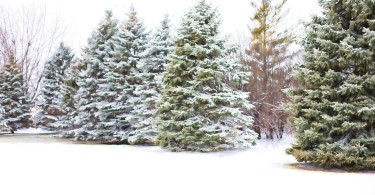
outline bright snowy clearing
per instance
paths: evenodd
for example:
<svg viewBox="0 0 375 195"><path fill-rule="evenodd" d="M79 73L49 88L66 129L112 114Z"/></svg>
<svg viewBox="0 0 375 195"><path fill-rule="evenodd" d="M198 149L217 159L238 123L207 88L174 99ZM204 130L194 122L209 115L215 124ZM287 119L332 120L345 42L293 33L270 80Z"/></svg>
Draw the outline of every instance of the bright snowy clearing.
<svg viewBox="0 0 375 195"><path fill-rule="evenodd" d="M207 154L195 153L171 153L155 147L88 145L74 144L45 135L34 136L30 135L0 135L0 147L1 155L0 194L9 195L25 195L29 194L46 195L83 195L148 194L179 195L183 194L194 195L213 195L224 194L228 195L271 194L305 195L332 194L344 195L349 194L374 195L375 191L374 183L375 179L375 173L357 173L327 172L297 169L289 164L297 163L291 156L285 155L284 149L289 146L287 139L280 142L261 141L254 148L243 151L233 151Z"/></svg>

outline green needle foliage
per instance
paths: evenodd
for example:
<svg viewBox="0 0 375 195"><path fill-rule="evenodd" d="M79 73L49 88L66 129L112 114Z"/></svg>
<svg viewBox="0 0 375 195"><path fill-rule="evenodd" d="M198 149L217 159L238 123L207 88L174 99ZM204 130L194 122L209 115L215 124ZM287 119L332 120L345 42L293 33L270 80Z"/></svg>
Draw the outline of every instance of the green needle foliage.
<svg viewBox="0 0 375 195"><path fill-rule="evenodd" d="M375 68L374 64L375 50L375 2L371 0L329 0L319 2L324 9L323 16L316 16L307 27L307 35L303 43L305 51L304 59L305 63L297 68L296 79L301 82L302 87L288 91L295 102L287 106L293 115L291 121L296 130L297 143L286 152L295 156L298 161L305 162L310 162L315 165L326 167L333 167L354 170L361 170L366 169L375 170Z"/></svg>

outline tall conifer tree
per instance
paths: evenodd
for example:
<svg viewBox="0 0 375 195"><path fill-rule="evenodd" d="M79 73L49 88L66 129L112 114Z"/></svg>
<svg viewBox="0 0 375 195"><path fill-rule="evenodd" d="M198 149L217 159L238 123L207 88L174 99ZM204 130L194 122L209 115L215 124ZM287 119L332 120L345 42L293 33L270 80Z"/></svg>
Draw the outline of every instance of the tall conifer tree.
<svg viewBox="0 0 375 195"><path fill-rule="evenodd" d="M64 112L60 106L62 91L64 75L65 70L69 67L73 58L72 50L68 47L61 43L56 51L53 55L50 60L45 66L45 68L42 77L41 91L40 95L43 100L41 107L43 109L42 114L40 121L40 127L50 130L57 130L57 128L60 128L60 120L61 116Z"/></svg>
<svg viewBox="0 0 375 195"><path fill-rule="evenodd" d="M99 25L98 30L95 31L89 41L88 47L84 51L83 58L79 64L80 70L80 75L77 82L79 89L74 98L78 100L75 106L77 110L76 116L71 124L81 126L80 130L73 132L75 138L79 140L93 140L108 143L127 143L128 134L133 130L130 124L131 116L131 112L134 108L134 101L132 101L137 95L133 93L137 85L141 83L138 75L140 71L139 66L141 55L145 48L147 36L143 23L138 17L138 14L132 5L127 15L128 17L123 24L118 25L118 21L113 16L112 11L107 11L104 19ZM71 136L69 131L66 136Z"/></svg>
<svg viewBox="0 0 375 195"><path fill-rule="evenodd" d="M337 167L347 169L375 169L375 68L374 64L375 54L375 2L371 0L330 0L319 2L323 8L323 16L315 16L307 26L307 34L303 43L305 51L304 64L299 66L295 77L301 82L302 87L290 90L289 93L294 100L289 106L292 116L291 121L296 130L297 143L287 151L300 161L310 162L316 165L327 167Z"/></svg>
<svg viewBox="0 0 375 195"><path fill-rule="evenodd" d="M78 100L74 98L77 93L78 89L78 84L79 72L80 70L77 62L72 62L68 68L64 71L64 75L62 81L61 93L59 99L59 105L61 109L62 113L62 115L59 121L59 127L63 130L70 130L75 128L77 124L78 123L74 121L74 119L77 115L77 104Z"/></svg>
<svg viewBox="0 0 375 195"><path fill-rule="evenodd" d="M79 89L75 97L78 101L76 106L77 110L77 117L73 120L80 126L82 131L102 130L106 130L108 125L104 125L105 120L102 112L101 111L102 107L106 105L107 100L103 93L102 88L107 85L105 77L109 70L111 70L110 66L112 65L112 58L114 54L114 48L113 39L116 35L118 31L117 26L118 21L114 17L112 11L106 11L105 16L97 28L92 34L88 41L88 45L83 52L83 58L80 62L81 71L77 82Z"/></svg>
<svg viewBox="0 0 375 195"><path fill-rule="evenodd" d="M140 78L141 68L140 61L142 57L142 53L145 51L148 38L148 33L143 22L140 18L138 13L132 4L130 10L126 13L127 17L125 21L119 27L119 35L117 38L118 45L115 50L118 57L117 59L119 63L118 66L119 70L122 75L126 75L125 81L123 87L123 91L120 95L121 104L117 105L117 109L121 112L117 115L118 124L122 131L125 129L128 133L134 130L134 127L130 124L135 124L133 123L137 120L136 116L132 113L134 109L137 109L136 105L139 95L135 91L138 85L142 84L142 78Z"/></svg>
<svg viewBox="0 0 375 195"><path fill-rule="evenodd" d="M157 128L155 119L156 117L156 102L159 100L162 87L162 77L168 62L168 56L172 51L173 41L172 41L170 21L168 16L165 16L156 32L152 36L146 47L147 48L143 54L140 63L140 72L138 76L141 80L141 84L137 85L135 92L137 96L134 102L135 104L135 108L132 112L133 116L131 123L135 130L129 137L129 144L154 144L157 137Z"/></svg>
<svg viewBox="0 0 375 195"><path fill-rule="evenodd" d="M3 113L3 124L9 128L12 133L20 128L25 128L29 127L31 123L30 118L30 103L29 99L27 95L27 90L21 69L17 63L15 58L11 57L8 63L4 65L0 73L0 104L4 110Z"/></svg>
<svg viewBox="0 0 375 195"><path fill-rule="evenodd" d="M241 68L240 64L232 64L228 63L227 58L228 53L225 48L226 40L219 37L219 33L220 21L218 11L204 0L200 0L192 9L183 16L181 27L179 29L174 51L170 58L170 62L164 75L163 79L164 85L161 98L158 108L159 119L158 126L160 133L158 141L160 145L174 151L188 150L195 151L202 151L206 152L234 148L240 148L249 146L253 144L256 137L254 132L251 130L252 118L244 115L242 109L251 107L247 100L248 94L231 88L223 82L223 79L231 73L231 78L236 78Z"/></svg>

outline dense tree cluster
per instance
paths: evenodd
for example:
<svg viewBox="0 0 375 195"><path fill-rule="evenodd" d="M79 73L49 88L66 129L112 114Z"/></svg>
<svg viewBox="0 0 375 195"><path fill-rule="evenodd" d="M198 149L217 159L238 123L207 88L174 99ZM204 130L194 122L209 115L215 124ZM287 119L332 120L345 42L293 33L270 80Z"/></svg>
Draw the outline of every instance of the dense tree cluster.
<svg viewBox="0 0 375 195"><path fill-rule="evenodd" d="M65 95L60 95L60 101L74 98L67 104L70 116L63 117L65 131L62 137L70 137L82 141L95 141L111 144L141 144L151 145L158 144L174 151L186 150L201 151L208 151L247 147L253 145L256 137L255 133L251 130L252 118L243 112L253 106L247 101L248 93L236 90L227 85L224 80L229 80L236 82L240 80L244 83L246 79L238 61L231 59L235 50L227 46L227 40L220 37L219 32L220 21L217 10L205 1L201 0L184 17L176 38L172 36L169 18L167 15L153 34L148 32L133 5L130 9L124 22L120 22L116 19L111 11L106 11L105 16L88 41L88 45L83 51L82 59L78 60L75 72L71 78L61 80Z"/></svg>

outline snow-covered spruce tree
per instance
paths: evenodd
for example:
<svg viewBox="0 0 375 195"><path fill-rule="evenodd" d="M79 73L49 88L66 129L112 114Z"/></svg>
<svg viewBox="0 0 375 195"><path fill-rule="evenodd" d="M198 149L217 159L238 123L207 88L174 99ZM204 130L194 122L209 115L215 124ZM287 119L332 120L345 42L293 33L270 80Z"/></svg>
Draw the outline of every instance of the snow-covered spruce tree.
<svg viewBox="0 0 375 195"><path fill-rule="evenodd" d="M374 64L375 50L375 2L371 0L329 0L319 2L324 9L323 16L315 16L307 26L307 34L303 43L305 51L304 58L304 64L297 68L296 77L303 87L289 90L289 93L294 100L289 106L292 116L291 121L296 130L296 136L297 142L287 152L295 157L298 161L311 163L315 165L326 167L334 167L353 170L370 169L375 170L375 68Z"/></svg>
<svg viewBox="0 0 375 195"><path fill-rule="evenodd" d="M11 57L8 63L4 65L0 73L0 104L4 110L3 119L3 123L9 128L12 133L20 128L25 128L29 127L31 123L30 116L30 103L27 94L27 90L21 69L17 63L15 58Z"/></svg>
<svg viewBox="0 0 375 195"><path fill-rule="evenodd" d="M103 143L127 143L127 139L128 133L132 130L129 123L131 110L134 108L134 104L130 101L135 95L134 90L141 80L138 78L140 54L144 51L147 35L144 28L143 22L138 19L137 13L132 5L127 20L119 28L117 27L118 21L114 19L111 11L107 11L105 19L100 24L98 29L89 40L89 45L84 51L83 59L79 66L82 70L78 82L79 89L75 97L78 101L76 106L77 110L77 116L72 124L77 124L82 127L75 131L64 134L68 137L74 137L78 140L91 141L99 141Z"/></svg>
<svg viewBox="0 0 375 195"><path fill-rule="evenodd" d="M137 96L135 103L136 107L132 112L133 116L133 120L131 120L131 124L135 130L128 139L129 144L155 144L158 134L155 120L156 116L156 102L160 97L162 86L162 76L168 62L167 56L172 52L173 40L172 42L170 21L167 14L162 21L160 27L155 32L146 46L147 48L143 54L140 66L141 71L138 75L142 82L141 84L137 85L135 92L134 92Z"/></svg>
<svg viewBox="0 0 375 195"><path fill-rule="evenodd" d="M75 124L73 122L74 117L76 117L77 111L76 106L78 101L73 97L77 94L78 88L78 86L77 81L78 83L79 70L78 63L76 62L71 62L69 68L68 66L64 72L62 81L61 92L59 99L59 105L62 112L62 115L59 120L58 127L63 130L70 130L75 128Z"/></svg>
<svg viewBox="0 0 375 195"><path fill-rule="evenodd" d="M60 126L60 120L61 116L64 112L60 106L60 101L62 90L64 74L65 70L69 67L72 61L73 57L72 50L68 47L63 44L65 43L60 43L59 47L45 66L44 71L42 77L41 90L40 95L43 101L41 105L42 111L39 124L38 126L48 130L57 130Z"/></svg>
<svg viewBox="0 0 375 195"><path fill-rule="evenodd" d="M105 130L112 130L113 124L106 124L106 123L116 116L108 116L103 113L103 109L107 105L108 101L112 102L112 95L103 92L104 88L111 84L106 75L110 74L113 67L114 46L113 39L117 34L118 30L117 26L118 22L114 17L112 11L106 11L104 19L100 23L97 29L92 34L88 41L88 46L83 51L83 59L81 60L79 65L81 70L77 83L79 88L74 98L78 101L76 106L77 110L77 114L72 123L80 127L74 136L78 140L91 140L106 139L105 136L114 132Z"/></svg>
<svg viewBox="0 0 375 195"><path fill-rule="evenodd" d="M118 70L122 75L126 75L122 94L119 96L122 103L116 106L120 113L117 116L118 125L122 130L126 130L126 136L135 129L130 125L135 123L132 121L138 121L136 117L132 112L133 110L137 109L137 102L139 94L135 92L137 86L143 82L140 76L140 61L142 57L142 53L145 51L148 38L148 33L144 25L143 21L139 18L138 13L132 5L123 24L119 25L119 34L116 39L118 43L115 48L116 58L118 62Z"/></svg>
<svg viewBox="0 0 375 195"><path fill-rule="evenodd" d="M231 88L223 82L224 77L231 74L232 78L236 78L236 71L240 72L241 65L228 64L225 45L226 40L220 38L219 33L220 21L218 11L204 0L200 0L192 9L183 16L181 27L179 28L174 50L163 78L164 84L161 99L158 105L158 112L159 116L158 123L159 135L158 142L161 146L174 151L188 150L205 152L236 148L248 147L252 145L257 136L250 128L253 122L251 117L243 114L242 109L251 107L247 100L249 94ZM234 71L233 67L239 68Z"/></svg>

